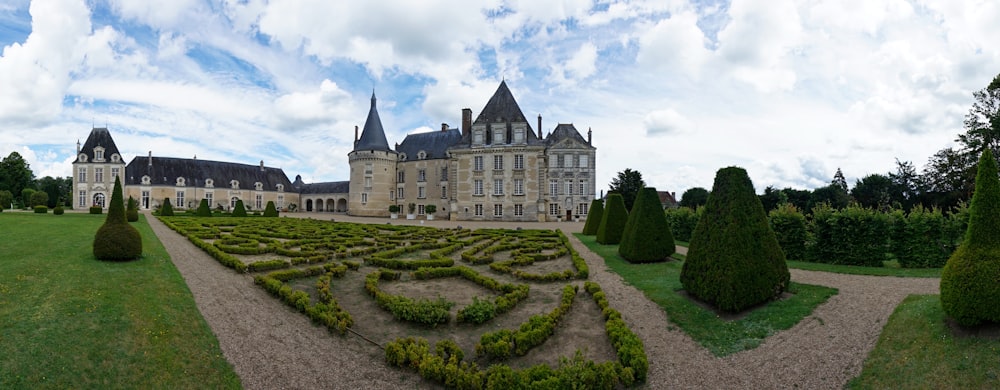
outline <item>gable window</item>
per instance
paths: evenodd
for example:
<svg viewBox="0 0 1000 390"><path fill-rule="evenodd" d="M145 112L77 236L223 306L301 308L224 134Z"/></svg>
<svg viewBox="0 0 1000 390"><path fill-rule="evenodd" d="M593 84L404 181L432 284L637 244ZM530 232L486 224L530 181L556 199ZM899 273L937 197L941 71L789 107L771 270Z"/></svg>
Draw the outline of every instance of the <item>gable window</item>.
<svg viewBox="0 0 1000 390"><path fill-rule="evenodd" d="M103 168L95 168L95 182L100 183L104 181L103 172Z"/></svg>
<svg viewBox="0 0 1000 390"><path fill-rule="evenodd" d="M176 180L176 185L179 186L184 186L185 184L185 179L182 177L178 177ZM179 204L178 206L180 206Z"/></svg>
<svg viewBox="0 0 1000 390"><path fill-rule="evenodd" d="M494 155L494 170L503 170L504 168L504 164L503 155Z"/></svg>
<svg viewBox="0 0 1000 390"><path fill-rule="evenodd" d="M254 184L255 190L260 191L263 189L263 185L261 182L257 182Z"/></svg>
<svg viewBox="0 0 1000 390"><path fill-rule="evenodd" d="M209 179L211 178L205 180L205 187L211 188L214 187L214 183L213 179Z"/></svg>
<svg viewBox="0 0 1000 390"><path fill-rule="evenodd" d="M141 179L141 183L144 185L150 185L151 181L151 178L148 176L143 176Z"/></svg>
<svg viewBox="0 0 1000 390"><path fill-rule="evenodd" d="M104 149L102 148L96 148L94 149L95 161L103 161L104 159Z"/></svg>
<svg viewBox="0 0 1000 390"><path fill-rule="evenodd" d="M116 163L120 161L120 156L117 154L113 154L111 157L112 162L116 162Z"/></svg>
<svg viewBox="0 0 1000 390"><path fill-rule="evenodd" d="M525 137L525 130L523 129L518 129L514 131L514 143L524 143Z"/></svg>
<svg viewBox="0 0 1000 390"><path fill-rule="evenodd" d="M479 179L475 179L477 180L474 180L474 188L473 195L475 195L479 196L483 195L483 180Z"/></svg>
<svg viewBox="0 0 1000 390"><path fill-rule="evenodd" d="M277 184L276 188L278 192L283 192L284 188L283 184Z"/></svg>
<svg viewBox="0 0 1000 390"><path fill-rule="evenodd" d="M82 153L79 156L79 161L82 162L86 162L87 160L87 155Z"/></svg>
<svg viewBox="0 0 1000 390"><path fill-rule="evenodd" d="M236 189L238 189L240 184L239 181L235 180L231 180L230 183L231 188Z"/></svg>
<svg viewBox="0 0 1000 390"><path fill-rule="evenodd" d="M474 156L473 165L473 170L476 171L483 171L484 169L484 161L483 156Z"/></svg>
<svg viewBox="0 0 1000 390"><path fill-rule="evenodd" d="M78 169L78 182L83 183L87 182L87 168L83 167L82 167ZM149 178L145 178L143 179L147 179Z"/></svg>
<svg viewBox="0 0 1000 390"><path fill-rule="evenodd" d="M473 141L472 141L474 145L482 145L484 142L484 130L482 129L477 129L473 131Z"/></svg>
<svg viewBox="0 0 1000 390"><path fill-rule="evenodd" d="M524 168L524 155L522 154L515 154L514 156L513 169L516 170L523 170Z"/></svg>
<svg viewBox="0 0 1000 390"><path fill-rule="evenodd" d="M501 144L505 143L505 133L504 129L495 129L493 133L493 144Z"/></svg>
<svg viewBox="0 0 1000 390"><path fill-rule="evenodd" d="M427 156L426 152L421 150L421 151L418 152L418 160L422 160L426 158Z"/></svg>

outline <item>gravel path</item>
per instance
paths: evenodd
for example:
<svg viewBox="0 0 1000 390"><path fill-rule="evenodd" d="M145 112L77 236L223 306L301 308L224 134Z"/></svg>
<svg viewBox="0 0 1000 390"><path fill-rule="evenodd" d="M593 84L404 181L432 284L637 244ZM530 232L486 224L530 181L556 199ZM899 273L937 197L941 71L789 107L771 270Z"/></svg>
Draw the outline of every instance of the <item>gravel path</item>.
<svg viewBox="0 0 1000 390"><path fill-rule="evenodd" d="M647 388L840 388L859 373L863 363L892 311L909 294L937 294L939 279L860 276L798 270L791 270L793 281L839 288L840 292L791 329L770 337L757 348L718 359L679 330L667 330L670 324L663 310L606 268L600 257L586 249L574 236L568 234L571 241L588 263L592 280L600 283L612 304L644 342L650 365ZM237 274L224 267L153 217L148 216L150 223L193 293L197 306L219 340L222 351L248 389L307 388L410 388L429 385L410 371L390 369L382 361L382 351L356 337L333 336L255 286L249 276ZM567 232L580 231L583 223L557 223L529 224L394 220L392 224L425 224L431 226L559 228ZM326 214L297 213L290 216L373 223L386 220Z"/></svg>

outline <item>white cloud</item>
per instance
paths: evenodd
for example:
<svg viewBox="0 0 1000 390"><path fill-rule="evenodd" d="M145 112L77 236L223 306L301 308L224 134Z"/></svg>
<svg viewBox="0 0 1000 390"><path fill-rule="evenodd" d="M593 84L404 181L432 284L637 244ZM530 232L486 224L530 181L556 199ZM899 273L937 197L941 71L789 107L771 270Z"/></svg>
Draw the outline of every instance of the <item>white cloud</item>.
<svg viewBox="0 0 1000 390"><path fill-rule="evenodd" d="M199 0L191 0L150 1L146 0L112 0L113 9L125 19L132 19L144 24L161 29L169 29L174 27L184 19L199 13Z"/></svg>
<svg viewBox="0 0 1000 390"><path fill-rule="evenodd" d="M693 122L673 109L669 108L667 109L654 111L649 113L644 119L643 123L648 136L670 135L687 132L695 131L695 126Z"/></svg>
<svg viewBox="0 0 1000 390"><path fill-rule="evenodd" d="M285 94L274 100L274 108L278 121L274 123L275 127L295 131L318 125L329 125L347 115L351 114L359 109L353 102L351 96L340 88L336 83L326 79L321 84L318 90L307 92L296 92Z"/></svg>
<svg viewBox="0 0 1000 390"><path fill-rule="evenodd" d="M796 83L796 72L788 64L788 58L800 43L802 28L796 4L791 0L736 0L730 5L729 14L732 19L730 23L718 33L719 47L718 53L731 68L731 75L738 80L748 83L765 92L791 89Z"/></svg>
<svg viewBox="0 0 1000 390"><path fill-rule="evenodd" d="M640 65L655 72L679 72L697 78L701 67L711 53L706 47L707 39L697 25L698 17L694 12L686 11L673 14L670 18L661 20L639 36L639 51L636 59Z"/></svg>

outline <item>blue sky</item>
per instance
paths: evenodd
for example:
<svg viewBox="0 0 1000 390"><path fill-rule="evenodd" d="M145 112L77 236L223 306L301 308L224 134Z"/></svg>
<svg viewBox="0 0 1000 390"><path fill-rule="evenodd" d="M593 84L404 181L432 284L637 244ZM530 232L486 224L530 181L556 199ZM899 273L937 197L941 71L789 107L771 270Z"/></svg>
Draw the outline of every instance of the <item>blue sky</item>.
<svg viewBox="0 0 1000 390"><path fill-rule="evenodd" d="M599 190L624 168L640 170L649 185L678 193L695 186L710 188L717 168L734 165L746 167L759 192L769 185L810 189L827 184L839 166L851 182L863 175L893 171L896 159L922 166L935 151L951 145L972 102L972 92L984 88L1000 71L999 3L990 1L872 0L550 1L467 1L183 0L7 0L0 5L0 156L19 151L38 176L69 176L77 139L84 140L92 126L108 126L127 161L138 155L189 157L275 166L309 181L346 180L354 126L363 126L373 89L390 143L400 142L408 133L437 130L442 122L458 127L462 107L478 113L501 80L506 80L527 117L543 116L543 131L571 122L583 133L592 128L596 148Z"/></svg>

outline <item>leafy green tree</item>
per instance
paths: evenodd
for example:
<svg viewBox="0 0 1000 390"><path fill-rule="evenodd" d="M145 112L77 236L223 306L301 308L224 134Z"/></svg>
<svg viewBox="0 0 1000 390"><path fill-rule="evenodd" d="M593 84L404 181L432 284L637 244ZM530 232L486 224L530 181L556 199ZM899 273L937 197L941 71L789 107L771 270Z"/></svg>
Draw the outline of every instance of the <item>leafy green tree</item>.
<svg viewBox="0 0 1000 390"><path fill-rule="evenodd" d="M730 312L737 312L752 306L779 297L788 287L790 276L782 250L770 226L762 205L745 170L738 167L721 168L717 173L710 197L690 242L689 250L680 275L681 284L688 293L721 309Z"/></svg>
<svg viewBox="0 0 1000 390"><path fill-rule="evenodd" d="M793 205L800 210L808 213L811 208L811 204L812 192L807 190L798 190L790 187L786 187L780 191L787 197L787 202Z"/></svg>
<svg viewBox="0 0 1000 390"><path fill-rule="evenodd" d="M825 203L836 209L844 209L850 202L850 197L846 191L838 184L832 184L827 186L818 188L813 191L810 198L810 209L822 203Z"/></svg>
<svg viewBox="0 0 1000 390"><path fill-rule="evenodd" d="M21 191L21 195L20 200L22 205L25 206L31 207L31 198L36 191L37 191L31 188L23 188Z"/></svg>
<svg viewBox="0 0 1000 390"><path fill-rule="evenodd" d="M56 177L46 176L37 180L37 189L48 194L48 201L47 205L50 207L55 207L56 203L66 201L72 199L71 193L72 191L72 178L68 177Z"/></svg>
<svg viewBox="0 0 1000 390"><path fill-rule="evenodd" d="M610 184L610 192L621 194L626 210L631 210L634 204L638 191L645 186L641 173L630 169L626 169L618 173L617 178L614 178Z"/></svg>
<svg viewBox="0 0 1000 390"><path fill-rule="evenodd" d="M629 214L618 249L619 253L623 258L632 263L644 263L666 261L676 251L675 242L655 188L647 187L639 191L635 206Z"/></svg>
<svg viewBox="0 0 1000 390"><path fill-rule="evenodd" d="M892 184L893 203L897 203L901 205L903 209L909 211L918 201L920 195L923 191L921 179L912 162L907 161L903 162L896 159L896 171L887 174Z"/></svg>
<svg viewBox="0 0 1000 390"><path fill-rule="evenodd" d="M628 219L628 211L625 207L622 194L617 193L609 193L606 200L607 203L596 236L596 241L601 244L610 245L619 243L626 223Z"/></svg>
<svg viewBox="0 0 1000 390"><path fill-rule="evenodd" d="M599 199L594 199L592 202L588 211L588 215L583 229L582 234L590 236L596 235L604 213L603 201Z"/></svg>
<svg viewBox="0 0 1000 390"><path fill-rule="evenodd" d="M851 191L851 195L861 206L879 210L887 210L891 208L894 200L901 197L893 195L896 188L888 176L879 174L871 174L857 181L854 187Z"/></svg>
<svg viewBox="0 0 1000 390"><path fill-rule="evenodd" d="M138 230L127 222L121 182L116 176L114 188L108 210L108 214L104 223L97 231L93 244L93 253L97 259L109 261L127 261L139 258L142 253L142 238Z"/></svg>
<svg viewBox="0 0 1000 390"><path fill-rule="evenodd" d="M766 212L776 209L780 205L788 202L788 197L783 191L771 186L767 186L762 194L758 196Z"/></svg>
<svg viewBox="0 0 1000 390"><path fill-rule="evenodd" d="M29 201L29 207L33 207L41 205L48 207L49 195L45 192L40 191L36 191L31 194Z"/></svg>
<svg viewBox="0 0 1000 390"><path fill-rule="evenodd" d="M926 206L937 206L943 209L950 209L959 203L970 199L974 186L974 178L976 173L975 158L952 148L944 148L931 156L921 175L921 179L924 185L925 191L922 197L922 203Z"/></svg>
<svg viewBox="0 0 1000 390"><path fill-rule="evenodd" d="M13 194L21 194L24 188L34 188L34 175L30 168L30 164L16 151L11 153L0 161L0 190L5 190L9 191Z"/></svg>
<svg viewBox="0 0 1000 390"><path fill-rule="evenodd" d="M831 183L845 192L848 190L848 185L845 177L841 169L838 167L836 171L833 179Z"/></svg>
<svg viewBox="0 0 1000 390"><path fill-rule="evenodd" d="M985 322L1000 323L1000 250L1000 238L997 234L1000 230L1000 180L998 176L997 163L990 148L985 148L978 165L975 190L969 210L969 222L964 240L956 251L951 255L942 271L940 287L940 299L945 313L956 320L959 324L970 326Z"/></svg>
<svg viewBox="0 0 1000 390"><path fill-rule="evenodd" d="M709 192L707 189L700 187L695 187L687 190L683 193L678 206L695 209L706 204L709 196Z"/></svg>
<svg viewBox="0 0 1000 390"><path fill-rule="evenodd" d="M965 133L958 136L957 141L964 145L963 152L972 157L979 156L984 150L989 149L993 155L1000 155L1000 75L996 75L985 89L973 93L974 102L966 116L964 122Z"/></svg>
<svg viewBox="0 0 1000 390"><path fill-rule="evenodd" d="M12 204L14 199L13 195L10 191L6 190L0 190L0 210L5 209L3 208L13 207Z"/></svg>

